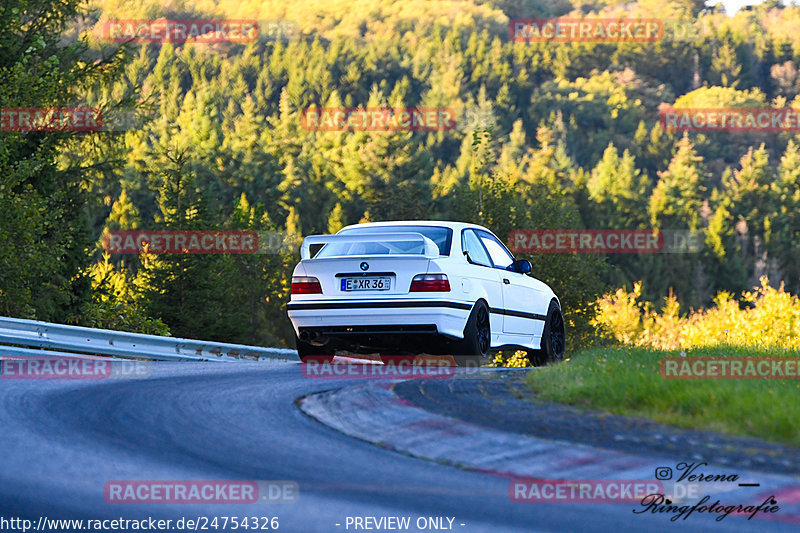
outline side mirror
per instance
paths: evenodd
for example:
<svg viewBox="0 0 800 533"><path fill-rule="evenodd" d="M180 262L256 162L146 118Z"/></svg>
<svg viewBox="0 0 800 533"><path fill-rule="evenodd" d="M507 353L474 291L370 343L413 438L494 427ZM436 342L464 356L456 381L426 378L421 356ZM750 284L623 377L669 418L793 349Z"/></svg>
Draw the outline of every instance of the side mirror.
<svg viewBox="0 0 800 533"><path fill-rule="evenodd" d="M516 260L512 266L517 273L525 274L531 272L532 268L531 263L527 260L521 259L523 260Z"/></svg>

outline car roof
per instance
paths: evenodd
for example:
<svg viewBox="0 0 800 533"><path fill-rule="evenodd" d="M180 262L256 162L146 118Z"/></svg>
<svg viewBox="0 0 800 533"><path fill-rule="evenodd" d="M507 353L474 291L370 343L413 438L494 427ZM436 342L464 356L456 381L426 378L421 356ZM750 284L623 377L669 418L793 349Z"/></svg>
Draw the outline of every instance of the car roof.
<svg viewBox="0 0 800 533"><path fill-rule="evenodd" d="M406 226L427 226L446 227L455 231L459 231L467 228L484 229L488 231L488 229L482 226L476 224L460 222L450 221L424 220L416 221L395 221L373 222L350 225L343 228L339 231L356 228L379 227L395 226L399 227Z"/></svg>

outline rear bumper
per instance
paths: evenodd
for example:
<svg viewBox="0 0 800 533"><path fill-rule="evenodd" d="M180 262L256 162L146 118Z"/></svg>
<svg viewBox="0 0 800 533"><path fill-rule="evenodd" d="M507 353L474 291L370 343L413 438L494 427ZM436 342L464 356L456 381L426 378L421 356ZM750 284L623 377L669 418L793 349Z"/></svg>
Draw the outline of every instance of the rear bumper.
<svg viewBox="0 0 800 533"><path fill-rule="evenodd" d="M288 315L299 337L301 329L310 328L319 331L332 330L339 336L351 336L363 333L373 336L378 335L413 335L436 334L454 338L463 338L463 331L472 308L472 304L467 302L436 300L420 300L416 301L404 300L386 301L342 300L330 301L315 300L313 301L294 301L287 305Z"/></svg>

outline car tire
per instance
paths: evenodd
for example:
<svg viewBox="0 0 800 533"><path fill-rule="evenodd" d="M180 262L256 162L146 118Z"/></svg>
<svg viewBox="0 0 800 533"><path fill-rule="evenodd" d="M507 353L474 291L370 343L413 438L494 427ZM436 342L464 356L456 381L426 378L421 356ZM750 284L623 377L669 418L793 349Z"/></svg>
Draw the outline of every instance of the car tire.
<svg viewBox="0 0 800 533"><path fill-rule="evenodd" d="M469 317L464 330L464 339L457 344L457 349L454 355L457 366L482 366L490 361L491 335L489 307L481 300L476 303Z"/></svg>
<svg viewBox="0 0 800 533"><path fill-rule="evenodd" d="M300 359L302 363L316 362L319 363L328 363L332 361L334 357L334 351L324 346L317 346L303 341L296 337L296 348Z"/></svg>
<svg viewBox="0 0 800 533"><path fill-rule="evenodd" d="M565 348L565 332L563 316L560 307L556 301L552 300L550 304L546 318L541 341L541 348L537 350L527 350L529 361L535 366L545 366L546 364L558 362L563 360Z"/></svg>

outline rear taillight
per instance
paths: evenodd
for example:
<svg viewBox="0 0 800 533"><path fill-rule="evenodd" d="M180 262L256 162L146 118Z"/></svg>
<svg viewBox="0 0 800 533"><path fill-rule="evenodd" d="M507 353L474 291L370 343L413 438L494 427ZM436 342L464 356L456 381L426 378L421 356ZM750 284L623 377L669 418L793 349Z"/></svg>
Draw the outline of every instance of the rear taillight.
<svg viewBox="0 0 800 533"><path fill-rule="evenodd" d="M450 292L450 285L447 276L444 274L420 274L413 277L411 285L410 292Z"/></svg>
<svg viewBox="0 0 800 533"><path fill-rule="evenodd" d="M291 294L322 294L322 289L319 280L315 277L293 276L291 283Z"/></svg>

